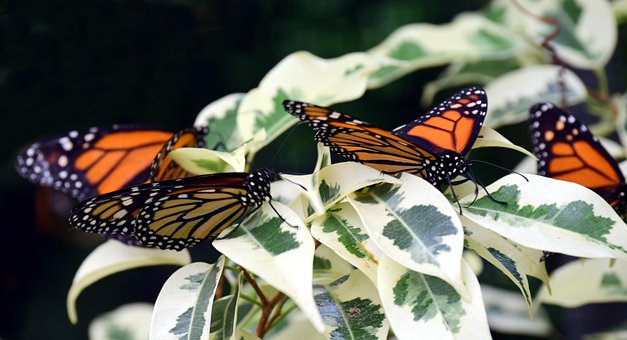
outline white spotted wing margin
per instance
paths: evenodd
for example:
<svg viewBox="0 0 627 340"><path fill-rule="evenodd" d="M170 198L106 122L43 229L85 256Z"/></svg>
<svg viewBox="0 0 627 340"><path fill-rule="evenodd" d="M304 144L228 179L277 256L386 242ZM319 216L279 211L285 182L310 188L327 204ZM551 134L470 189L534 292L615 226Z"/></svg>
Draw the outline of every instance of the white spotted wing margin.
<svg viewBox="0 0 627 340"><path fill-rule="evenodd" d="M269 196L270 182L279 176L271 170L261 170L251 173L226 173L207 175L150 183L100 196L82 203L75 207L70 218L70 224L80 230L95 233L111 235L134 235L143 246L180 250L194 245L203 240L214 238L226 228L232 225L252 210L258 208Z"/></svg>
<svg viewBox="0 0 627 340"><path fill-rule="evenodd" d="M212 264L199 262L190 264L176 271L166 282L162 288L156 301L151 323L150 339L205 339L209 338L211 318L211 311L216 290L224 265L224 257L220 257L216 263Z"/></svg>

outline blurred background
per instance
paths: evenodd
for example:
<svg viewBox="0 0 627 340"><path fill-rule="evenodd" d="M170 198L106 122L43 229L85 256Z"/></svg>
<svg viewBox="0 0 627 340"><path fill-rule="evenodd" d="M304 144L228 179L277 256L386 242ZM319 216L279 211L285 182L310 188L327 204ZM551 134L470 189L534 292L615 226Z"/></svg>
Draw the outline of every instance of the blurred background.
<svg viewBox="0 0 627 340"><path fill-rule="evenodd" d="M442 2L389 0L383 1L346 0L340 1L263 1L243 0L225 1L163 0L90 2L70 0L24 1L4 1L0 6L0 101L4 130L0 137L0 207L3 218L0 226L0 339L86 339L89 322L96 316L125 303L140 301L154 302L160 288L175 267L146 268L112 276L88 288L78 299L79 324L74 326L69 323L64 301L76 268L102 239L68 230L67 213L76 202L62 194L30 184L14 172L13 163L18 151L32 142L74 129L123 123L147 123L176 129L191 126L198 112L207 104L225 95L252 90L273 66L292 51L305 50L326 58L369 49L380 42L399 26L416 22L442 23L450 21L458 12L481 9L488 2L479 0ZM384 128L391 129L408 121L424 110L419 104L422 86L437 76L443 68L434 68L413 73L382 88L368 92L355 102L336 105L341 111L361 117ZM258 166L271 166L284 172L301 173L310 170L315 162L314 145L308 128L297 128L281 151L281 157L274 158L283 137L262 152L257 159ZM622 29L613 66L611 85L625 90L624 33ZM527 127L521 124L499 130L516 143L528 148ZM512 168L520 158L512 152L502 159L492 153L490 161ZM193 249L194 260L206 260L209 245ZM564 329L565 317L556 310L556 323L560 331L556 338L569 332ZM493 279L513 288L504 276L497 273ZM309 161L303 161L302 152L312 155Z"/></svg>

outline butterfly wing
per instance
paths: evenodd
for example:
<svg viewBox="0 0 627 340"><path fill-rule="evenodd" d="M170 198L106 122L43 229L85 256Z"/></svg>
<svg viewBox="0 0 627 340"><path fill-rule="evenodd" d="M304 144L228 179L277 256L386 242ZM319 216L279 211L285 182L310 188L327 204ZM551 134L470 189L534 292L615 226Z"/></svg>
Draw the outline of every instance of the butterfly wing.
<svg viewBox="0 0 627 340"><path fill-rule="evenodd" d="M434 153L438 153L444 150L452 151L461 155L465 155L473 145L479 133L487 111L487 97L485 91L478 87L470 87L458 92L448 99L432 109L425 115L409 123L394 129L393 133L421 147Z"/></svg>
<svg viewBox="0 0 627 340"><path fill-rule="evenodd" d="M331 150L350 160L357 161L386 173L392 174L402 172L408 172L424 178L428 176L426 168L435 158L430 152L394 134L349 116L330 109L296 101L287 100L282 103L286 111L308 124L315 132L315 140L331 147Z"/></svg>
<svg viewBox="0 0 627 340"><path fill-rule="evenodd" d="M134 235L143 246L178 250L192 246L203 240L215 237L248 213L262 204L265 199L270 197L270 181L276 177L268 176L263 172L259 171L252 173L225 173L190 177L145 184L99 196L81 203L73 209L69 223L78 229L89 232L110 235Z"/></svg>
<svg viewBox="0 0 627 340"><path fill-rule="evenodd" d="M65 135L32 145L17 157L16 168L20 175L35 183L57 189L81 200L100 194L117 190L121 188L145 182L148 177L151 162L161 147L172 135L171 131L128 125L115 125L110 128L92 128L80 131L72 131Z"/></svg>
<svg viewBox="0 0 627 340"><path fill-rule="evenodd" d="M150 177L151 182L160 181L170 179L182 178L191 176L192 175L181 167L168 156L171 151L184 147L197 147L201 148L205 146L205 138L208 132L206 127L200 128L189 128L180 131L173 136L164 144L151 164Z"/></svg>
<svg viewBox="0 0 627 340"><path fill-rule="evenodd" d="M597 137L591 134L587 127L572 115L550 103L540 103L531 107L529 120L534 153L539 160L538 165L538 174L557 179L573 182L587 187L595 191L614 206L618 206L624 197L625 180L616 162L600 143Z"/></svg>

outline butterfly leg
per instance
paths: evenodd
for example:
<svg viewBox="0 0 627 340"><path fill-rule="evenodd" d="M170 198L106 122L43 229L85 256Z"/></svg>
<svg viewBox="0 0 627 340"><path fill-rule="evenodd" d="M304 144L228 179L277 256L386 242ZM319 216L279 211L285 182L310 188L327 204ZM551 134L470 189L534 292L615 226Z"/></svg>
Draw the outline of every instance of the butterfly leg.
<svg viewBox="0 0 627 340"><path fill-rule="evenodd" d="M458 206L460 215L463 215L462 208L462 207L456 194L454 189L454 185L451 181L449 175L448 177L448 173L446 176L449 187L450 187L453 198L457 204Z"/></svg>

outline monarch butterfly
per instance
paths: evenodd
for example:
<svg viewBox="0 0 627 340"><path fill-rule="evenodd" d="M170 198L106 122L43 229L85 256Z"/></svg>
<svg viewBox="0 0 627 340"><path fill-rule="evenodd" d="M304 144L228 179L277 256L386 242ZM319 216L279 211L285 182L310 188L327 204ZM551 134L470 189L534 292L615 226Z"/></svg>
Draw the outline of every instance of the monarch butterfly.
<svg viewBox="0 0 627 340"><path fill-rule="evenodd" d="M315 140L331 147L331 150L350 160L357 161L389 174L409 172L425 179L434 185L450 184L452 179L459 175L470 174L470 164L464 157L477 137L487 111L487 98L484 90L477 87L470 87L459 92L432 109L425 115L390 132L384 130L362 121L330 109L296 101L287 100L283 102L285 110L308 124L315 132Z"/></svg>
<svg viewBox="0 0 627 340"><path fill-rule="evenodd" d="M72 131L64 135L32 145L17 157L16 168L19 174L34 183L55 188L80 200L145 182L149 177L152 162L152 171L151 178L164 179L185 175L167 157L167 153L172 149L184 146L203 146L203 131L184 130L175 135L170 131L161 129L141 127L134 125L114 125L110 128L92 128L80 131Z"/></svg>
<svg viewBox="0 0 627 340"><path fill-rule="evenodd" d="M591 133L586 126L572 115L550 103L538 103L531 107L529 120L534 154L539 159L537 167L538 174L557 179L573 182L588 187L596 192L615 208L619 215L625 220L627 213L627 201L626 197L627 187L625 179L616 162L599 142L598 138Z"/></svg>
<svg viewBox="0 0 627 340"><path fill-rule="evenodd" d="M193 246L203 240L217 237L222 231L262 205L265 200L270 199L270 182L279 179L279 174L270 168L248 173L237 172L195 176L144 184L98 196L80 203L72 211L69 221L72 226L84 231L101 234L134 236L142 246L179 250Z"/></svg>

